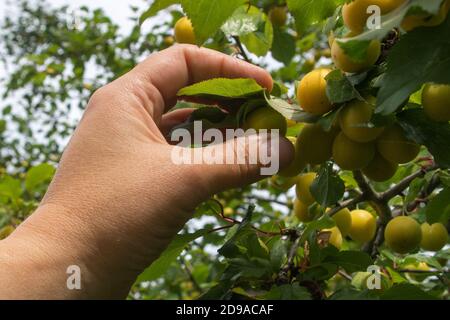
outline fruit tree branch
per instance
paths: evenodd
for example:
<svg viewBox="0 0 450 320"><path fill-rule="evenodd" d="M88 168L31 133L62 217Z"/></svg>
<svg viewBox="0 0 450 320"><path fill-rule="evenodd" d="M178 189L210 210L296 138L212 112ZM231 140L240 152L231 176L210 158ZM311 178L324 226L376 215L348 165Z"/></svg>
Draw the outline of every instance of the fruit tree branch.
<svg viewBox="0 0 450 320"><path fill-rule="evenodd" d="M425 167L410 175L406 177L394 186L381 194L381 199L384 201L388 201L402 192L409 187L409 186L414 179L423 177L425 174L438 168L436 165L430 165L432 166Z"/></svg>
<svg viewBox="0 0 450 320"><path fill-rule="evenodd" d="M380 199L380 195L376 192L362 173L361 171L353 171L353 174L354 178L358 185L363 195L365 195L366 199L369 201L379 201Z"/></svg>
<svg viewBox="0 0 450 320"><path fill-rule="evenodd" d="M356 205L364 201L365 201L366 197L362 193L355 197L341 202L336 206L330 209L327 213L330 216L332 216L341 210L345 208L351 207Z"/></svg>

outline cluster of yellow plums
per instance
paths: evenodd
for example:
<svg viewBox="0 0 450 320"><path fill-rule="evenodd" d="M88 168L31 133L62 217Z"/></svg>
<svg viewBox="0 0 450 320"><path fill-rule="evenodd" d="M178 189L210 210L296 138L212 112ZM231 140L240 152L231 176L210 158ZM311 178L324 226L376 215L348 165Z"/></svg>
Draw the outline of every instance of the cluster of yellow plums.
<svg viewBox="0 0 450 320"><path fill-rule="evenodd" d="M395 173L399 164L407 163L415 159L420 150L420 146L414 142L408 139L401 126L396 123L392 124L387 127L375 127L371 123L377 98L367 95L363 100L356 99L347 103L339 112L331 129L327 132L319 124L306 124L297 139L296 145L298 168L302 168L302 164L316 165L332 158L344 170L362 170L367 177L374 181L381 182L390 179ZM329 100L326 93L327 82L325 78L332 69L321 68L312 71L302 78L297 89L297 98L299 103L304 110L312 114L321 116L333 110L334 106ZM422 92L422 103L425 112L432 121L450 122L450 85L426 84Z"/></svg>
<svg viewBox="0 0 450 320"><path fill-rule="evenodd" d="M349 236L355 241L359 243L366 243L374 238L376 230L376 217L368 211L359 209L351 211L345 208L331 216L335 222L336 226L332 228L321 230L329 234L328 242L340 250L344 237ZM297 197L294 202L294 212L299 221L304 222L309 222L315 219L320 214L321 210L319 206L315 201L310 192L310 187L317 174L310 171L297 177L296 192Z"/></svg>
<svg viewBox="0 0 450 320"><path fill-rule="evenodd" d="M425 250L432 251L438 251L444 247L448 241L448 232L444 225L440 223L429 224L425 222L421 225L412 218L408 216L398 216L389 221L385 229L384 235L386 244L395 252L403 254L410 252L420 247ZM332 216L337 226L321 231L329 233L328 243L339 249L341 248L344 237L348 236L354 241L361 244L373 240L377 229L377 216L366 210L358 209L351 211L345 207ZM320 208L311 194L310 187L317 174L311 172L297 176L296 192L297 198L294 202L294 212L300 222L309 222L315 219L320 213Z"/></svg>
<svg viewBox="0 0 450 320"><path fill-rule="evenodd" d="M408 0L355 0L344 5L342 9L342 15L344 24L349 31L344 38L351 38L360 34L365 30L368 19L370 15L367 11L368 7L374 5L379 7L382 15L387 14L403 5ZM329 38L332 59L337 68L349 73L358 73L366 70L375 64L379 58L381 53L381 44L379 40L374 40L370 42L365 57L357 61L346 54L339 44L335 39L334 33ZM418 27L427 27L436 26L442 23L445 19L450 9L450 0L446 0L442 4L438 14L432 15L422 13L405 16L401 26L404 31L410 31Z"/></svg>
<svg viewBox="0 0 450 320"><path fill-rule="evenodd" d="M288 179L286 187L296 184L297 198L294 203L294 213L301 222L308 222L313 220L322 212L310 192L310 185L317 175L312 172L300 174L309 165L314 166L331 159L343 170L361 170L369 179L379 182L388 180L394 175L399 164L407 163L415 159L420 150L420 146L407 138L401 126L395 123L387 127L376 127L371 124L376 98L372 96L367 96L362 100L356 99L346 104L339 112L330 130L326 131L318 124L305 124L297 138L289 137L295 148L295 157L289 166L281 171L279 175ZM441 223L419 225L412 217L401 216L392 219L385 228L385 242L394 252L407 253L419 247L432 251L440 250L448 241L448 232ZM336 226L321 232L330 234L327 242L340 249L344 238L348 236L359 244L371 241L375 236L377 225L377 216L368 211L359 209L351 211L345 208L333 215ZM310 72L301 79L296 92L298 101L303 110L314 115L321 116L331 112L335 107L329 100L326 93L327 82L325 78L332 70L328 68L320 68ZM349 32L345 37L353 37L363 32L368 18L367 9L369 5L379 5L382 15L389 13L404 4L406 0L355 0L344 5L342 10L343 20ZM381 43L377 39L370 42L364 59L356 61L347 55L331 34L329 38L332 60L337 68L346 73L359 73L367 70L377 62L381 53ZM444 122L450 121L450 86L430 83L424 86L422 93L422 105L427 116L433 121ZM267 106L263 106L247 114L242 126L246 129L278 129L281 135L285 136L288 128L287 120L278 112ZM445 0L438 14L433 16L420 14L406 16L402 24L402 30L409 31L420 26L434 26L443 22L450 8L450 0ZM175 25L175 40L179 43L196 44L196 38L191 21L186 17L182 17ZM276 6L269 9L268 16L274 26L282 27L287 23L287 6Z"/></svg>

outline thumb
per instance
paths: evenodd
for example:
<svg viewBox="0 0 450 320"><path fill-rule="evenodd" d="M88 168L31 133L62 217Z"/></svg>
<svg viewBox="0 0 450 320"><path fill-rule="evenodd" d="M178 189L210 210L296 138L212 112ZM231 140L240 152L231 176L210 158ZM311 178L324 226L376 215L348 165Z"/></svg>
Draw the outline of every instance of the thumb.
<svg viewBox="0 0 450 320"><path fill-rule="evenodd" d="M276 174L277 172L290 164L294 157L294 148L291 142L285 138L274 134L260 134L256 135L248 135L228 140L224 143L216 144L198 149L202 156L202 163L197 165L208 188L213 194L227 189L244 186L255 182L263 178Z"/></svg>

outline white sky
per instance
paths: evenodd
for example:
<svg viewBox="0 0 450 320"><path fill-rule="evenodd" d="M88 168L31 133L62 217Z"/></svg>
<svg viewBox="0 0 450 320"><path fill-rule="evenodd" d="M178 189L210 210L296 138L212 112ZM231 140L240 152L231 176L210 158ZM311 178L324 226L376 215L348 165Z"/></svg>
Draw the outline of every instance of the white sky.
<svg viewBox="0 0 450 320"><path fill-rule="evenodd" d="M48 3L56 7L60 6L67 5L74 8L78 8L83 5L92 8L102 8L106 13L106 14L112 18L114 22L118 24L123 30L127 30L132 27L132 23L128 20L132 13L130 9L130 5L142 7L148 7L150 0L47 0ZM0 0L0 18L3 18L6 12L7 4L10 0ZM38 1L40 0L33 0Z"/></svg>

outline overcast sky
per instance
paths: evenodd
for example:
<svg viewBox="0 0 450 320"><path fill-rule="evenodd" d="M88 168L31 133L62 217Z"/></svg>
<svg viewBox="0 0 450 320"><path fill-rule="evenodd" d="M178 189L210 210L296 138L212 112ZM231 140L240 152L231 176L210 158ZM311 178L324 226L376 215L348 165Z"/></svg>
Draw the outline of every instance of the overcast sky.
<svg viewBox="0 0 450 320"><path fill-rule="evenodd" d="M125 30L131 28L132 24L128 19L131 15L130 5L142 7L147 7L151 0L46 0L46 2L52 5L57 6L69 5L69 6L74 8L78 8L83 5L92 8L102 8L113 20L116 23ZM8 5L6 4L12 0L0 0L0 17L3 17L6 11ZM33 1L40 1L38 0L30 0Z"/></svg>

